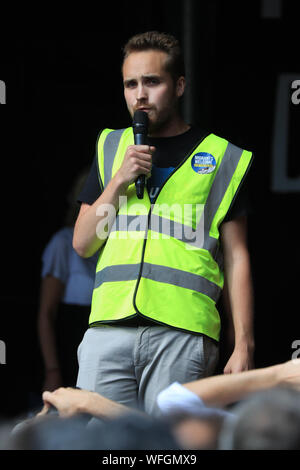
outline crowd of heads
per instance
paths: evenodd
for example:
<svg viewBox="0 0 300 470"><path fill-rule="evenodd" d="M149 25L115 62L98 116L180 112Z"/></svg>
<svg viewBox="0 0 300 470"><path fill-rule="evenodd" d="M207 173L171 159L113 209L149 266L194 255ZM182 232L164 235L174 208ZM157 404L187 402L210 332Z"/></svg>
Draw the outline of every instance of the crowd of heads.
<svg viewBox="0 0 300 470"><path fill-rule="evenodd" d="M0 450L17 450L174 450L300 450L300 391L284 388L276 388L252 394L231 407L229 416L223 417L217 416L203 417L187 413L175 414L159 418L133 412L109 419L103 420L86 415L82 415L69 418L61 418L58 414L54 413L38 418L22 421L16 426L2 424L0 431Z"/></svg>

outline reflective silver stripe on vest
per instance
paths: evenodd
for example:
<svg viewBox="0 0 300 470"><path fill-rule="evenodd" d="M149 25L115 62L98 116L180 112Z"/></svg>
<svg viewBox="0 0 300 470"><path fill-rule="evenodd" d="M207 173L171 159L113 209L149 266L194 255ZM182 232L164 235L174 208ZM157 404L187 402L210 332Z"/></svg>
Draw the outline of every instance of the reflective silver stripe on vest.
<svg viewBox="0 0 300 470"><path fill-rule="evenodd" d="M157 215L152 213L150 220L150 229L154 232L160 233L182 241L186 243L196 244L194 242L198 239L196 231L191 227ZM130 215L118 214L111 228L111 231L146 231L148 226L148 215L140 215L136 216ZM198 247L203 247L203 235L202 237L202 241L197 243Z"/></svg>
<svg viewBox="0 0 300 470"><path fill-rule="evenodd" d="M184 271L164 266L147 263L143 263L143 267L141 276L145 278L160 282L166 283L198 292L207 296L216 302L218 299L221 292L221 288L212 282L201 276ZM116 265L107 267L96 273L95 284L94 288L98 287L105 282L136 280L138 277L140 268L140 264L130 264L126 265Z"/></svg>
<svg viewBox="0 0 300 470"><path fill-rule="evenodd" d="M212 282L201 276L195 274L180 270L168 267L146 263L144 263L143 266L142 276L146 278L151 279L155 281L162 282L174 285L199 292L211 298L216 302L218 299L221 292L221 288Z"/></svg>
<svg viewBox="0 0 300 470"><path fill-rule="evenodd" d="M138 216L133 215L117 214L117 215L113 224L110 231L143 231L147 229L148 221L148 215L136 215Z"/></svg>
<svg viewBox="0 0 300 470"><path fill-rule="evenodd" d="M121 138L123 133L126 129L121 129L110 132L105 139L103 150L104 154L104 189L107 185L112 177L112 169L114 160Z"/></svg>
<svg viewBox="0 0 300 470"><path fill-rule="evenodd" d="M115 265L106 267L100 271L96 272L95 281L94 287L95 289L105 282L122 281L137 280L140 268L140 264L127 264L125 265Z"/></svg>
<svg viewBox="0 0 300 470"><path fill-rule="evenodd" d="M204 248L208 250L215 256L211 251L217 248L217 240L214 238L209 236L209 232L214 218L219 207L223 199L240 160L243 150L235 145L228 143L225 153L211 187L202 216L202 220L200 220L199 224L204 223L204 231L205 235L204 240Z"/></svg>

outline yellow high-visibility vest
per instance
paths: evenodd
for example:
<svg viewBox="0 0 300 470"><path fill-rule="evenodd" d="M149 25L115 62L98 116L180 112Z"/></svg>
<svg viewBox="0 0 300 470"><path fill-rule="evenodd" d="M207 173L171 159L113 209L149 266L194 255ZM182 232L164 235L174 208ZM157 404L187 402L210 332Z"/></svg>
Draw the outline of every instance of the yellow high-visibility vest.
<svg viewBox="0 0 300 470"><path fill-rule="evenodd" d="M89 325L93 327L107 321L111 322L140 315L158 323L186 331L204 334L219 341L220 319L216 305L224 283L219 236L219 227L230 208L252 160L252 153L242 149L213 134L209 134L200 141L196 147L168 177L151 205L146 187L143 199L137 199L135 184L130 184L122 201L108 237L101 249L97 265ZM132 128L118 130L104 129L98 140L98 163L99 175L104 189L120 167L128 146L134 144Z"/></svg>

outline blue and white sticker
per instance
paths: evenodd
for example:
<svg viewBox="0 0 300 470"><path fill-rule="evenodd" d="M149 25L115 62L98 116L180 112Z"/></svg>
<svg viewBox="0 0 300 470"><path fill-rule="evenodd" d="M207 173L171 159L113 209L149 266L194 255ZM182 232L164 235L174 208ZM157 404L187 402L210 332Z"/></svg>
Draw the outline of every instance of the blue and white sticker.
<svg viewBox="0 0 300 470"><path fill-rule="evenodd" d="M195 154L192 159L191 164L194 171L199 174L207 174L211 173L215 170L216 166L216 161L212 154L204 152L200 152L200 153Z"/></svg>

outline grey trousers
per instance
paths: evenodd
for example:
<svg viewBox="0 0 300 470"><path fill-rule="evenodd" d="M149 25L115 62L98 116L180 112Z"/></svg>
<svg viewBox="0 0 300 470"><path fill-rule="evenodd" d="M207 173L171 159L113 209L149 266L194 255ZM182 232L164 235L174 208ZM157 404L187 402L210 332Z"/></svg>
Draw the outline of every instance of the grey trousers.
<svg viewBox="0 0 300 470"><path fill-rule="evenodd" d="M218 358L218 347L216 343L205 335L196 335L161 326L145 326L131 327L104 325L100 327L91 328L87 330L78 349L79 370L77 384L80 388L96 392L110 399L132 408L142 409L147 413L158 417L160 412L156 402L156 398L159 392L175 381L182 384L212 375L217 364Z"/></svg>

